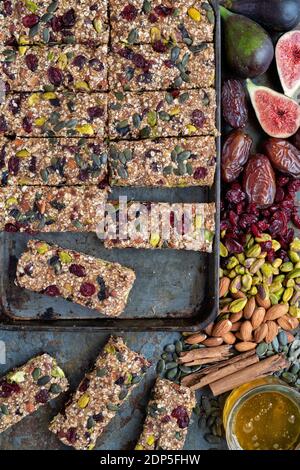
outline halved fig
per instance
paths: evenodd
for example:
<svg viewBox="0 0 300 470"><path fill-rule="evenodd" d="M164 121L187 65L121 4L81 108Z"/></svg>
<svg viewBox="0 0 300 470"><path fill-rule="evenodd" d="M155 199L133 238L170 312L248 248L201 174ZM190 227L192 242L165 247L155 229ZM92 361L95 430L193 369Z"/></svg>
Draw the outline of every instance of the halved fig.
<svg viewBox="0 0 300 470"><path fill-rule="evenodd" d="M300 100L300 30L294 30L283 35L278 41L276 47L276 59L277 67L281 83L285 94L290 97L296 98L299 104Z"/></svg>
<svg viewBox="0 0 300 470"><path fill-rule="evenodd" d="M249 78L247 81L247 88L257 117L264 131L271 137L284 138L290 137L297 132L300 125L300 107L297 102L282 94L274 91L267 87L255 85Z"/></svg>

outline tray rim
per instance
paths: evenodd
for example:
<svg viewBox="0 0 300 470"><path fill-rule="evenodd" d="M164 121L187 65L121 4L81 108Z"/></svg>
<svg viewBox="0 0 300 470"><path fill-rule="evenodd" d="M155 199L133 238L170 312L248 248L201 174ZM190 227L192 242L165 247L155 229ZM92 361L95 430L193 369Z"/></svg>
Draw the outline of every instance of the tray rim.
<svg viewBox="0 0 300 470"><path fill-rule="evenodd" d="M220 233L220 195L221 191L220 170L221 148L221 33L221 23L219 9L219 4L217 0L209 0L214 10L216 19L215 28L214 46L215 50L215 79L216 101L217 105L216 114L216 127L220 134L216 137L217 159L214 186L216 210L215 219L215 235L212 253L206 255L214 257L213 262L209 265L208 272L208 277L214 279L213 294L209 300L203 302L192 317L184 318L138 318L134 319L116 318L105 318L82 320L78 319L50 320L44 321L40 319L32 320L21 320L13 318L10 313L6 310L3 304L2 298L0 298L0 329L6 331L58 331L62 332L73 331L97 332L154 331L184 331L193 332L204 328L216 318L218 311L218 299L219 287L218 283L219 275L219 255ZM200 320L204 311L208 311L204 320Z"/></svg>

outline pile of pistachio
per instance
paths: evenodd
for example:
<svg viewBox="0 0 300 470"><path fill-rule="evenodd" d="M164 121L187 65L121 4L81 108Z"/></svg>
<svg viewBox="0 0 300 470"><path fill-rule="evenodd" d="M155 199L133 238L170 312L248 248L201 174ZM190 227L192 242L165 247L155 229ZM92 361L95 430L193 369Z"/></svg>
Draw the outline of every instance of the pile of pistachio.
<svg viewBox="0 0 300 470"><path fill-rule="evenodd" d="M243 253L229 256L226 247L221 243L220 253L222 258L227 258L221 265L226 267L220 270L220 312L227 312L236 313L244 309L248 297L256 297L257 304L267 309L272 305L283 304L289 305L288 314L295 318L300 318L300 310L299 306L300 294L300 240L296 238L291 242L288 252L289 261L284 261L278 257L272 263L266 260L267 252L262 250L261 243L270 241L275 252L281 249L280 243L267 234L263 234L260 238L255 238L249 235Z"/></svg>

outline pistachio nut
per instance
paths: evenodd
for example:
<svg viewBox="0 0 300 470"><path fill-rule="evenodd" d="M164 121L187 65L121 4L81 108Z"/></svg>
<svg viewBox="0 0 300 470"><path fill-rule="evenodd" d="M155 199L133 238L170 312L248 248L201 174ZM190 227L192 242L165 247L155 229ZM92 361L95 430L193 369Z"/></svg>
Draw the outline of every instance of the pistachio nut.
<svg viewBox="0 0 300 470"><path fill-rule="evenodd" d="M296 284L294 279L288 279L289 280L286 280L285 285L288 289L289 288L296 286L294 285Z"/></svg>
<svg viewBox="0 0 300 470"><path fill-rule="evenodd" d="M265 263L265 264L261 266L261 272L267 277L269 277L273 275L273 268L271 264L269 263Z"/></svg>
<svg viewBox="0 0 300 470"><path fill-rule="evenodd" d="M293 263L296 263L300 261L300 257L298 253L294 251L290 250L288 253L288 255L290 259Z"/></svg>
<svg viewBox="0 0 300 470"><path fill-rule="evenodd" d="M237 274L242 275L246 274L245 273L245 268L243 266L237 265L239 266L236 266L235 270Z"/></svg>
<svg viewBox="0 0 300 470"><path fill-rule="evenodd" d="M252 279L251 275L247 274L244 274L242 277L242 286L246 289L244 290L249 290L251 288L252 284Z"/></svg>
<svg viewBox="0 0 300 470"><path fill-rule="evenodd" d="M300 268L295 268L297 269L293 269L290 273L289 271L288 278L290 279L294 279L300 277Z"/></svg>
<svg viewBox="0 0 300 470"><path fill-rule="evenodd" d="M256 274L264 263L264 259L257 259L251 266L249 270L251 274Z"/></svg>
<svg viewBox="0 0 300 470"><path fill-rule="evenodd" d="M278 251L281 247L280 243L276 240L272 240L272 248L276 251Z"/></svg>
<svg viewBox="0 0 300 470"><path fill-rule="evenodd" d="M220 243L220 256L223 257L227 257L228 255L228 251L225 245L221 242Z"/></svg>
<svg viewBox="0 0 300 470"><path fill-rule="evenodd" d="M238 292L240 290L241 286L241 276L236 276L231 283L229 288L230 292L234 294Z"/></svg>
<svg viewBox="0 0 300 470"><path fill-rule="evenodd" d="M284 292L282 298L283 302L289 302L289 301L293 295L294 291L293 287L288 287Z"/></svg>
<svg viewBox="0 0 300 470"><path fill-rule="evenodd" d="M269 287L269 291L273 293L281 289L282 287L282 283L280 282L273 282Z"/></svg>
<svg viewBox="0 0 300 470"><path fill-rule="evenodd" d="M292 306L290 306L289 311L289 315L290 315L295 318L300 318L300 308L294 305Z"/></svg>
<svg viewBox="0 0 300 470"><path fill-rule="evenodd" d="M239 312L243 310L246 304L248 299L246 298L242 299L238 299L231 302L229 306L229 310L231 313L235 313Z"/></svg>
<svg viewBox="0 0 300 470"><path fill-rule="evenodd" d="M244 253L238 253L240 254L236 254L236 256L240 264L243 264L245 261L245 257Z"/></svg>
<svg viewBox="0 0 300 470"><path fill-rule="evenodd" d="M279 303L279 299L278 298L274 293L270 293L269 295L269 299L270 299L272 305L277 305Z"/></svg>
<svg viewBox="0 0 300 470"><path fill-rule="evenodd" d="M283 263L280 267L280 271L283 272L287 273L292 271L294 267L292 262L287 262Z"/></svg>
<svg viewBox="0 0 300 470"><path fill-rule="evenodd" d="M230 257L227 263L227 266L226 264L227 269L231 269L230 270L234 268L239 264L237 258L233 256L231 257Z"/></svg>
<svg viewBox="0 0 300 470"><path fill-rule="evenodd" d="M277 258L273 261L272 266L275 268L279 268L282 264L283 263L282 259L278 258Z"/></svg>
<svg viewBox="0 0 300 470"><path fill-rule="evenodd" d="M252 286L248 293L252 296L254 296L258 293L257 288L256 286Z"/></svg>
<svg viewBox="0 0 300 470"><path fill-rule="evenodd" d="M294 251L300 251L300 240L299 238L295 238L291 243L290 245L290 249Z"/></svg>
<svg viewBox="0 0 300 470"><path fill-rule="evenodd" d="M258 244L254 244L251 248L247 249L245 253L247 257L252 257L257 258L261 253L261 246Z"/></svg>

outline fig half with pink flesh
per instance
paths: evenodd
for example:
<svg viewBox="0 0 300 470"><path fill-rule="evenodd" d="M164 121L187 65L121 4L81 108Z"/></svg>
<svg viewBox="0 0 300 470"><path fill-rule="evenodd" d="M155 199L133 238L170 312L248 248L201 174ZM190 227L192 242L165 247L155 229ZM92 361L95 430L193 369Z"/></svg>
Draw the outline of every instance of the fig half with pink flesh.
<svg viewBox="0 0 300 470"><path fill-rule="evenodd" d="M296 31L291 31L283 35L278 41L276 47L276 59L277 67L280 79L284 92L287 96L292 97L300 103L300 30L294 30Z"/></svg>
<svg viewBox="0 0 300 470"><path fill-rule="evenodd" d="M271 137L284 138L290 137L298 131L300 124L300 107L297 102L282 94L274 91L267 87L255 85L249 78L247 81L247 87L255 113L264 131Z"/></svg>

